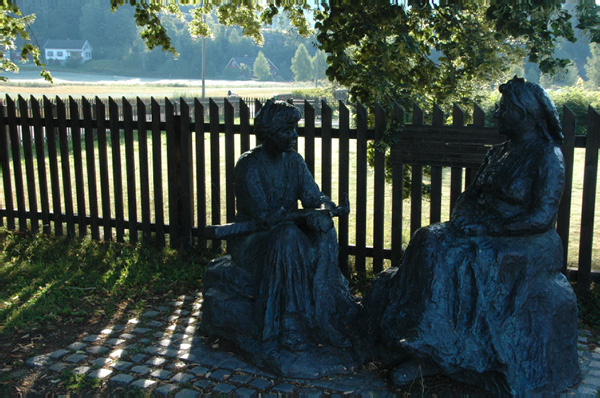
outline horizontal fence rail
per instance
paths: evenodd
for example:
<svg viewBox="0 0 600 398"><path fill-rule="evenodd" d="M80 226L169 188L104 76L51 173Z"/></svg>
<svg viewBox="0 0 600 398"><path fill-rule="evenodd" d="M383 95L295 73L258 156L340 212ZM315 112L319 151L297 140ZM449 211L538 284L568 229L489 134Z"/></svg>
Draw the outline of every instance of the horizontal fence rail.
<svg viewBox="0 0 600 398"><path fill-rule="evenodd" d="M6 228L110 240L137 242L186 250L197 246L220 251L224 242L204 240L203 230L206 225L231 222L235 213L233 175L236 159L256 144L251 121L263 101L246 99L146 99L28 98L6 96L0 103L0 158L3 192L0 197L0 224ZM416 106L409 113L395 104L389 114L379 105L371 116L363 105L338 103L336 110L324 101L294 101L303 111L304 117L298 125L299 141L298 149L323 192L337 201L348 193L353 213L337 220L341 268L348 274L355 272L361 277L382 271L386 265L398 265L411 234L423 225L447 220L457 197L471 181L487 149L502 140L494 126L485 126L485 114L477 105L470 116L455 106L451 113L452 125L446 123L446 115L437 105L429 116ZM587 136L575 136L575 116L565 107L562 120L565 136L566 186L560 207L557 228L564 245L564 271L586 291L599 274L592 270L600 251L593 248L600 119L595 109L589 108ZM389 118L400 120L406 126L395 134L391 155L393 162L386 164L386 151L368 149L382 138ZM574 166L582 155L585 159L581 181L574 181ZM580 186L576 202L574 185ZM410 189L404 185L408 177L411 181ZM473 122L466 126L466 116Z"/></svg>

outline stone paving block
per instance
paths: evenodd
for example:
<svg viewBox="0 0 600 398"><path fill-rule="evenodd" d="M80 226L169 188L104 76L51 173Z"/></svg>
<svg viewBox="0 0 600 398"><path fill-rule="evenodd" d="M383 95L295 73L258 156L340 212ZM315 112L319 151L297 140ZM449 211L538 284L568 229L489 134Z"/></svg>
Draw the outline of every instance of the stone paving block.
<svg viewBox="0 0 600 398"><path fill-rule="evenodd" d="M169 338L167 338L158 341L158 344L164 347L169 347L173 346L174 342L174 341Z"/></svg>
<svg viewBox="0 0 600 398"><path fill-rule="evenodd" d="M130 368L133 364L132 362L124 361L117 361L113 363L110 366L116 370L120 371L124 371Z"/></svg>
<svg viewBox="0 0 600 398"><path fill-rule="evenodd" d="M147 357L147 355L141 353L137 353L137 354L132 355L129 359L135 363L140 363L145 361Z"/></svg>
<svg viewBox="0 0 600 398"><path fill-rule="evenodd" d="M596 361L592 360L589 364L589 367L595 369L600 369L600 361Z"/></svg>
<svg viewBox="0 0 600 398"><path fill-rule="evenodd" d="M140 375L143 375L148 373L152 370L148 367L143 365L137 365L130 369L130 372Z"/></svg>
<svg viewBox="0 0 600 398"><path fill-rule="evenodd" d="M126 355L126 350L122 349L117 349L110 352L109 357L114 358L120 358Z"/></svg>
<svg viewBox="0 0 600 398"><path fill-rule="evenodd" d="M136 334L141 335L145 334L151 331L153 329L142 327L137 327L133 329L132 328L131 332Z"/></svg>
<svg viewBox="0 0 600 398"><path fill-rule="evenodd" d="M98 358L92 361L91 362L92 366L100 367L111 364L114 361L112 360L113 359L101 357L103 358Z"/></svg>
<svg viewBox="0 0 600 398"><path fill-rule="evenodd" d="M115 338L113 338L106 341L105 344L111 346L117 346L124 343L127 340Z"/></svg>
<svg viewBox="0 0 600 398"><path fill-rule="evenodd" d="M160 306L156 308L156 311L165 312L170 311L170 308L165 306Z"/></svg>
<svg viewBox="0 0 600 398"><path fill-rule="evenodd" d="M296 386L292 384L286 383L282 383L275 385L272 389L273 392L276 392L285 394L289 394L294 393L295 389L296 391Z"/></svg>
<svg viewBox="0 0 600 398"><path fill-rule="evenodd" d="M582 336L578 336L577 342L578 341L580 343L587 344L588 342L588 337Z"/></svg>
<svg viewBox="0 0 600 398"><path fill-rule="evenodd" d="M176 302L171 302L170 305L174 307L180 307L185 303L182 301L174 301Z"/></svg>
<svg viewBox="0 0 600 398"><path fill-rule="evenodd" d="M245 374L236 374L231 377L228 381L232 383L239 384L245 384L249 383L252 379L253 378L251 375Z"/></svg>
<svg viewBox="0 0 600 398"><path fill-rule="evenodd" d="M132 319L129 319L127 323L129 324L133 324L134 325L139 323L140 322L139 319L135 318L130 318Z"/></svg>
<svg viewBox="0 0 600 398"><path fill-rule="evenodd" d="M259 390L263 390L272 386L272 382L269 380L261 378L258 378L249 383L250 386L255 388Z"/></svg>
<svg viewBox="0 0 600 398"><path fill-rule="evenodd" d="M89 342L91 343L99 341L104 339L105 338L99 335L96 335L92 334L94 335L89 335L84 338L83 339L84 342Z"/></svg>
<svg viewBox="0 0 600 398"><path fill-rule="evenodd" d="M151 355L162 355L165 350L163 347L149 346L144 349L144 353L145 352Z"/></svg>
<svg viewBox="0 0 600 398"><path fill-rule="evenodd" d="M148 338L142 338L137 341L141 344L145 344L143 345L150 343L152 340Z"/></svg>
<svg viewBox="0 0 600 398"><path fill-rule="evenodd" d="M61 372L70 366L69 364L62 362L57 362L49 367L50 370L56 372Z"/></svg>
<svg viewBox="0 0 600 398"><path fill-rule="evenodd" d="M170 396L172 392L176 390L180 387L179 386L171 384L166 384L159 387L157 387L153 392L154 394L158 396Z"/></svg>
<svg viewBox="0 0 600 398"><path fill-rule="evenodd" d="M320 398L324 395L321 391L314 389L302 389L298 391L298 394L299 398Z"/></svg>
<svg viewBox="0 0 600 398"><path fill-rule="evenodd" d="M194 354L187 352L180 351L178 359L182 361L188 362L192 362L194 363L198 362L198 357Z"/></svg>
<svg viewBox="0 0 600 398"><path fill-rule="evenodd" d="M172 323L172 322L176 322L179 318L179 316L177 315L172 315L166 318L167 322Z"/></svg>
<svg viewBox="0 0 600 398"><path fill-rule="evenodd" d="M229 394L236 390L237 387L233 385L225 383L222 383L215 386L214 385L213 392L228 394Z"/></svg>
<svg viewBox="0 0 600 398"><path fill-rule="evenodd" d="M87 366L81 366L74 369L73 369L72 373L76 375L81 375L85 374L91 370L91 367Z"/></svg>
<svg viewBox="0 0 600 398"><path fill-rule="evenodd" d="M596 389L600 388L600 379L593 377L589 377L589 376L584 378L583 383L586 385Z"/></svg>
<svg viewBox="0 0 600 398"><path fill-rule="evenodd" d="M218 369L208 375L208 378L219 381L223 381L227 379L231 374L231 372L227 370L223 369Z"/></svg>
<svg viewBox="0 0 600 398"><path fill-rule="evenodd" d="M87 358L87 355L75 353L76 354L72 354L64 358L65 361L72 363L78 363L82 361Z"/></svg>
<svg viewBox="0 0 600 398"><path fill-rule="evenodd" d="M181 316L188 316L190 313L190 311L179 309L178 309L174 311L173 314Z"/></svg>
<svg viewBox="0 0 600 398"><path fill-rule="evenodd" d="M247 364L247 363L237 358L230 358L220 363L219 366L225 369L229 369L235 371L240 370L248 365Z"/></svg>
<svg viewBox="0 0 600 398"><path fill-rule="evenodd" d="M119 374L109 379L108 383L110 384L117 385L127 385L131 383L135 378L133 376L125 374Z"/></svg>
<svg viewBox="0 0 600 398"><path fill-rule="evenodd" d="M136 338L137 336L133 334L127 333L122 333L119 337L120 339L125 340L130 340Z"/></svg>
<svg viewBox="0 0 600 398"><path fill-rule="evenodd" d="M201 379L197 381L192 385L195 387L206 391L212 389L215 383L207 379Z"/></svg>
<svg viewBox="0 0 600 398"><path fill-rule="evenodd" d="M80 350L88 346L87 345L87 344L80 342L76 342L71 344L66 348L75 351Z"/></svg>
<svg viewBox="0 0 600 398"><path fill-rule="evenodd" d="M126 329L126 327L127 326L118 324L113 326L110 328L114 331L121 331Z"/></svg>
<svg viewBox="0 0 600 398"><path fill-rule="evenodd" d="M206 376L206 374L211 370L207 368L202 366L197 366L187 371L197 376Z"/></svg>
<svg viewBox="0 0 600 398"><path fill-rule="evenodd" d="M141 389L145 389L151 387L156 384L156 381L148 379L139 379L132 383L131 382L131 386L136 387Z"/></svg>
<svg viewBox="0 0 600 398"><path fill-rule="evenodd" d="M113 333L115 331L111 328L106 328L101 331L100 332L101 335L109 335Z"/></svg>
<svg viewBox="0 0 600 398"><path fill-rule="evenodd" d="M94 370L87 374L87 377L97 379L104 379L109 376L113 373L113 371L109 369L101 368L102 369L98 369Z"/></svg>
<svg viewBox="0 0 600 398"><path fill-rule="evenodd" d="M160 357L153 357L146 361L147 366L148 365L155 366L160 366L168 362L168 360L164 358Z"/></svg>
<svg viewBox="0 0 600 398"><path fill-rule="evenodd" d="M169 371L164 369L154 370L150 375L151 377L156 378L161 380L165 380L173 373Z"/></svg>
<svg viewBox="0 0 600 398"><path fill-rule="evenodd" d="M600 369L591 369L587 374L588 377L592 377L599 378L600 380Z"/></svg>
<svg viewBox="0 0 600 398"><path fill-rule="evenodd" d="M60 349L48 354L49 358L54 359L59 359L67 354L71 352L71 351L64 349Z"/></svg>
<svg viewBox="0 0 600 398"><path fill-rule="evenodd" d="M84 350L90 354L99 355L103 354L108 351L109 351L109 348L107 347L96 345L97 346L92 346L85 349L87 350Z"/></svg>
<svg viewBox="0 0 600 398"><path fill-rule="evenodd" d="M157 311L151 310L142 314L141 316L147 318L153 318L159 315L160 313Z"/></svg>
<svg viewBox="0 0 600 398"><path fill-rule="evenodd" d="M256 391L245 387L242 387L235 390L234 395L235 398L256 398L258 395Z"/></svg>
<svg viewBox="0 0 600 398"><path fill-rule="evenodd" d="M166 349L160 354L171 358L177 358L187 353L185 351L173 348L171 349Z"/></svg>
<svg viewBox="0 0 600 398"><path fill-rule="evenodd" d="M171 381L179 383L186 383L194 379L196 377L192 375L187 373L179 373L177 374L171 378Z"/></svg>
<svg viewBox="0 0 600 398"><path fill-rule="evenodd" d="M200 395L197 391L189 389L185 389L180 391L175 395L175 398L196 398L200 396Z"/></svg>
<svg viewBox="0 0 600 398"><path fill-rule="evenodd" d="M146 325L153 328L162 327L164 324L162 322L155 320L149 321Z"/></svg>

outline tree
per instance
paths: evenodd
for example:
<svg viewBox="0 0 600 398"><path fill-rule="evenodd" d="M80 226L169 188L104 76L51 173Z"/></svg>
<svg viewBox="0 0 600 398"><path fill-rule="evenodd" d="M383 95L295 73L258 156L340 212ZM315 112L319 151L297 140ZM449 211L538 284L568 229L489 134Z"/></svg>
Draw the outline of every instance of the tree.
<svg viewBox="0 0 600 398"><path fill-rule="evenodd" d="M326 71L328 66L327 61L326 55L323 51L317 50L312 60L313 67L314 73L314 79L316 80L327 79Z"/></svg>
<svg viewBox="0 0 600 398"><path fill-rule="evenodd" d="M270 67L268 63L267 59L261 51L259 51L258 55L254 63L253 68L254 76L259 80L268 80L272 77Z"/></svg>
<svg viewBox="0 0 600 398"><path fill-rule="evenodd" d="M0 43L2 47L0 50L0 66L3 71L18 72L19 68L10 58L6 56L4 50L11 51L16 49L15 40L20 39L25 42L20 49L20 58L22 62L26 62L29 56L32 58L35 65L42 68L40 73L47 81L52 81L51 77L40 57L40 52L39 48L31 43L30 37L27 28L35 20L35 16L31 15L24 16L16 5L9 2L7 3L3 2L0 8ZM0 76L0 81L6 80L5 76Z"/></svg>
<svg viewBox="0 0 600 398"><path fill-rule="evenodd" d="M294 81L307 81L313 79L313 70L312 65L311 58L305 46L301 43L298 47L292 60L291 68L294 75Z"/></svg>
<svg viewBox="0 0 600 398"><path fill-rule="evenodd" d="M600 85L600 45L596 44L590 44L591 55L587 60L585 67L586 75L589 81L590 86L597 89Z"/></svg>

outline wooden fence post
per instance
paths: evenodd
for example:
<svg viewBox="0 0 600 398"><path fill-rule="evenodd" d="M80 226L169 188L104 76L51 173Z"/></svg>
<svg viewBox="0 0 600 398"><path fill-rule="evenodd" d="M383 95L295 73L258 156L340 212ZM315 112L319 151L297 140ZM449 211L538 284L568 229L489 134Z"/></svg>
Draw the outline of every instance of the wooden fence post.
<svg viewBox="0 0 600 398"><path fill-rule="evenodd" d="M399 266L402 256L403 251L402 247L403 239L403 224L404 174L404 165L393 161L392 168L392 216L391 243L392 247L391 262L391 266ZM404 125L404 121L405 113L403 108L398 104L394 103L394 119Z"/></svg>
<svg viewBox="0 0 600 398"><path fill-rule="evenodd" d="M367 132L368 128L367 115L367 110L362 104L358 103L356 107L357 111L357 178L356 186L357 188L356 209L356 242L355 263L356 271L359 277L364 280L366 277L366 229L367 225L366 220L367 196Z"/></svg>
<svg viewBox="0 0 600 398"><path fill-rule="evenodd" d="M565 138L562 150L565 162L565 185L558 212L557 230L562 242L563 248L563 266L562 270L563 274L567 275L567 264L569 239L570 219L572 195L574 152L575 134L576 120L575 116L571 110L564 106L562 122L563 132Z"/></svg>
<svg viewBox="0 0 600 398"><path fill-rule="evenodd" d="M422 190L423 166L414 164L410 166L412 170L411 191L411 214L410 233L411 237L415 231L421 227L422 221ZM420 107L416 104L413 105L413 126L422 126L424 123L424 113Z"/></svg>
<svg viewBox="0 0 600 398"><path fill-rule="evenodd" d="M441 214L442 182L442 166L431 166L431 181L430 204L430 223L436 223L441 221ZM433 108L432 127L440 127L444 125L445 114L437 104L434 104Z"/></svg>
<svg viewBox="0 0 600 398"><path fill-rule="evenodd" d="M349 110L342 101L339 101L339 172L339 188L338 195L340 199L345 195L350 196L349 187L349 140L350 122ZM350 276L350 270L348 265L349 241L349 215L339 216L338 225L339 257L339 267L346 276ZM356 210L355 204L351 203L351 209Z"/></svg>
<svg viewBox="0 0 600 398"><path fill-rule="evenodd" d="M383 270L384 242L385 197L385 160L386 148L383 146L377 148L377 144L381 142L386 124L386 113L381 104L376 104L375 109L375 132L374 141L375 145L374 154L374 171L373 220L373 272L376 274Z"/></svg>
<svg viewBox="0 0 600 398"><path fill-rule="evenodd" d="M590 106L588 109L588 126L586 142L585 171L583 185L583 196L581 220L579 264L577 283L577 290L578 294L585 294L589 293L591 278L592 248L594 223L595 207L596 185L598 169L598 150L600 142L600 115Z"/></svg>

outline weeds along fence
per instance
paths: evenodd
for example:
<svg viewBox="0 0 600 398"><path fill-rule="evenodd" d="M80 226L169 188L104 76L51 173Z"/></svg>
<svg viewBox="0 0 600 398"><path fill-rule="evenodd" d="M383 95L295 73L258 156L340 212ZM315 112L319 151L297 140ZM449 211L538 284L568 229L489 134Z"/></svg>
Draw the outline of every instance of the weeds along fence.
<svg viewBox="0 0 600 398"><path fill-rule="evenodd" d="M261 101L180 99L174 100L80 99L13 99L8 96L0 104L0 159L3 180L0 208L0 224L7 228L72 236L90 236L94 239L140 242L187 250L198 247L220 251L224 242L203 239L204 225L232 222L235 212L233 177L236 158L256 144L251 122L252 116L261 106ZM337 220L341 267L347 273L364 277L399 261L412 233L422 225L448 220L450 211L458 196L470 182L487 149L502 140L495 127L485 126L484 112L476 106L471 116L454 106L451 125L446 124L447 115L436 106L429 116L416 106L408 113L396 105L391 115L378 106L371 118L364 106L338 103L336 109L323 102L318 103L303 101L304 119L300 122L298 150L304 157L322 191L338 202L343 194L349 193L352 213ZM565 272L585 291L599 276L594 270L600 262L600 251L593 239L593 232L600 222L595 211L600 120L598 113L590 107L587 136L575 136L575 116L565 107L562 121L566 139L563 148L567 169L566 188L561 203L557 227L564 244ZM368 147L381 140L388 117L407 122L402 131L395 134L391 155L392 163L387 165L384 151L369 152ZM410 192L405 189L405 168L411 179ZM465 125L467 115L473 122Z"/></svg>

